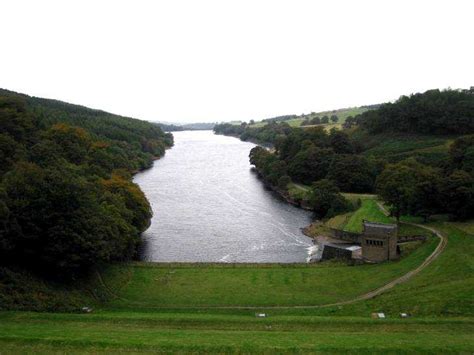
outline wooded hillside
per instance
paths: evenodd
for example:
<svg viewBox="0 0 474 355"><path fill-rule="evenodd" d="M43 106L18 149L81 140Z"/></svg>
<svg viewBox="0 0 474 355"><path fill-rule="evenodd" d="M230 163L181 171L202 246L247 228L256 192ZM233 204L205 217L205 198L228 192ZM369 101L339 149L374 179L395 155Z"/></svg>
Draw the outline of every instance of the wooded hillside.
<svg viewBox="0 0 474 355"><path fill-rule="evenodd" d="M131 182L131 173L151 166L153 159L162 156L173 143L172 135L166 134L158 127L150 123L58 101L31 97L1 89L0 94L0 265L29 267L35 270L48 270L50 275L64 276L86 271L98 264L115 260L129 259L136 253L140 240L140 234L149 224L152 212L147 200L137 185Z"/></svg>

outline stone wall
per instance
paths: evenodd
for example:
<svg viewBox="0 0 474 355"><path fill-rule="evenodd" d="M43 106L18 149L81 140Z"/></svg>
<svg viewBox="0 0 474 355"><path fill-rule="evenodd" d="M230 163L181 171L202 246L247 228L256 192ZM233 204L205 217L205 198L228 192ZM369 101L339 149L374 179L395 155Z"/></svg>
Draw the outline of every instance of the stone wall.
<svg viewBox="0 0 474 355"><path fill-rule="evenodd" d="M331 230L336 238L353 243L357 244L361 244L362 234L357 233L349 232L337 229L331 228Z"/></svg>

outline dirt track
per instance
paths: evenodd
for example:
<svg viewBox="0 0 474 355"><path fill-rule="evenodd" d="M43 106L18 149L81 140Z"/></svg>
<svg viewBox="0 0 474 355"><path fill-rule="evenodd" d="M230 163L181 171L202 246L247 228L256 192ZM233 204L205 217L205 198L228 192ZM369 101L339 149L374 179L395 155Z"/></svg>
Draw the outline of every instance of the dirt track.
<svg viewBox="0 0 474 355"><path fill-rule="evenodd" d="M410 271L398 278L374 290L356 297L352 299L344 301L319 305L307 305L285 306L215 306L163 307L157 306L150 308L163 309L244 309L307 309L322 308L352 304L361 301L371 299L385 292L402 283L406 282L419 273L435 260L440 255L447 245L447 239L436 229L415 223L401 222L405 224L419 227L428 230L438 237L440 240L435 250L416 268ZM100 274L98 272L99 281L114 297L121 298L121 297L113 293L104 283ZM384 213L388 215L388 213L384 207L379 203L377 203L379 207ZM139 306L140 302L135 302L129 301L131 304Z"/></svg>

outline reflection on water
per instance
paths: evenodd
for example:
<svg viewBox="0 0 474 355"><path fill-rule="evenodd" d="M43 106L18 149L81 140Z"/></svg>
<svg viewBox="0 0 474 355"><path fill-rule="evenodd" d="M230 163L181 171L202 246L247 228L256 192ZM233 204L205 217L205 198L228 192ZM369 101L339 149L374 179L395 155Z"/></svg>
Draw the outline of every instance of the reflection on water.
<svg viewBox="0 0 474 355"><path fill-rule="evenodd" d="M172 262L305 262L313 245L312 241L301 233L300 229L310 223L311 214L286 203L265 188L262 183L250 169L248 154L254 144L241 141L235 138L215 135L210 131L174 132L175 146L167 152L165 157L155 162L154 167L136 175L134 181L140 185L152 206L154 214L150 228L144 234L143 259L149 261Z"/></svg>

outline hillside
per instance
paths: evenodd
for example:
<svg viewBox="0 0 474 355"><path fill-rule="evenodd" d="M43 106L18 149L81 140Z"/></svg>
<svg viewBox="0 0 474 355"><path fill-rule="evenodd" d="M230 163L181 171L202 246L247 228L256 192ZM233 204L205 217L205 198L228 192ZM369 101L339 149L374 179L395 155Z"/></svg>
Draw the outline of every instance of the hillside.
<svg viewBox="0 0 474 355"><path fill-rule="evenodd" d="M367 111L378 107L378 105L365 106L348 108L344 108L326 111L314 112L307 114L282 116L266 119L249 124L250 127L258 128L272 122L280 123L283 122L287 123L292 127L309 126L320 125L332 127L340 127L345 122L348 117L354 117ZM330 123L314 123L313 120L317 118L322 119L323 117L327 117ZM337 116L337 121L335 122L331 121L331 116Z"/></svg>
<svg viewBox="0 0 474 355"><path fill-rule="evenodd" d="M15 270L29 269L59 279L69 279L78 274L84 274L96 265L113 261L128 260L135 255L140 244L140 233L148 227L152 213L149 203L138 186L131 182L131 175L136 171L150 167L154 160L164 155L166 149L173 144L172 135L166 134L158 127L150 123L59 101L37 98L1 89L0 98L0 265ZM3 275L9 275L8 270L4 270Z"/></svg>
<svg viewBox="0 0 474 355"><path fill-rule="evenodd" d="M47 129L57 123L61 123L83 128L95 138L112 142L118 146L123 145L123 154L134 154L128 158L132 162L140 162L131 169L142 169L150 166L154 156L158 157L164 154L164 150L173 144L172 135L165 135L162 130L149 122L106 112L56 100L39 98L13 92L0 88L0 96L3 100L10 98L24 104L27 110L33 117L40 129Z"/></svg>
<svg viewBox="0 0 474 355"><path fill-rule="evenodd" d="M181 124L161 123L157 123L157 125L167 132L180 131L189 130L193 131L194 130L212 130L216 124L214 123L195 123Z"/></svg>
<svg viewBox="0 0 474 355"><path fill-rule="evenodd" d="M396 102L382 104L378 109L365 112L355 118L355 123L371 133L396 132L445 135L452 134L472 134L474 130L474 88L467 90L440 90L436 89L401 97Z"/></svg>

